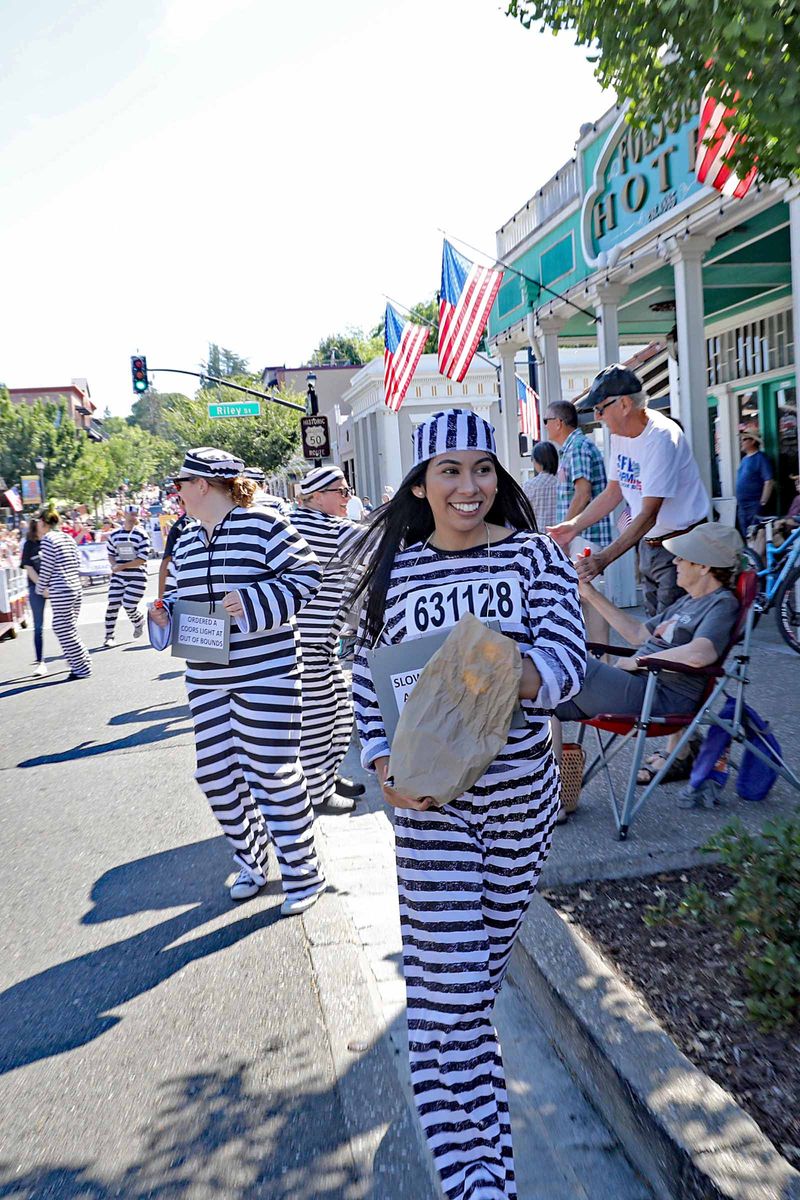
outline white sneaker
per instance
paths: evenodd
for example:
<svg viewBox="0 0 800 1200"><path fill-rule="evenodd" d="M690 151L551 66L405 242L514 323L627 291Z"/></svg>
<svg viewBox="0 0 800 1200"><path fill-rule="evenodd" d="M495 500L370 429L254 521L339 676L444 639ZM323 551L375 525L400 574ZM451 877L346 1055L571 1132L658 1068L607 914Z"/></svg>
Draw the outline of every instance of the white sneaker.
<svg viewBox="0 0 800 1200"><path fill-rule="evenodd" d="M136 639L141 637L144 631L145 623L145 619L143 618L134 625L133 638Z"/></svg>
<svg viewBox="0 0 800 1200"><path fill-rule="evenodd" d="M44 662L39 662L32 673L32 677L40 677L44 676L48 674L48 668Z"/></svg>
<svg viewBox="0 0 800 1200"><path fill-rule="evenodd" d="M325 889L324 885L318 891L310 895L300 898L286 897L281 906L281 916L299 915L315 904L319 897Z"/></svg>
<svg viewBox="0 0 800 1200"><path fill-rule="evenodd" d="M115 637L111 636L105 638L103 645L104 648L111 648L116 646L116 642Z"/></svg>
<svg viewBox="0 0 800 1200"><path fill-rule="evenodd" d="M239 901L252 898L264 887L267 881L265 876L256 876L247 868L242 868L230 888L230 896L232 900Z"/></svg>

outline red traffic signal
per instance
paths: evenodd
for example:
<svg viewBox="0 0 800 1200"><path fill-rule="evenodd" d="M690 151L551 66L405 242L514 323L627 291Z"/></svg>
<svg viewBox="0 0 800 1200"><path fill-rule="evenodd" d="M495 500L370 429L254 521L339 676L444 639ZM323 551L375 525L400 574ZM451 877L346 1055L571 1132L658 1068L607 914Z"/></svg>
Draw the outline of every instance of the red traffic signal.
<svg viewBox="0 0 800 1200"><path fill-rule="evenodd" d="M145 356L131 356L131 366L132 384L134 393L138 395L146 391L148 387L147 372L147 362Z"/></svg>

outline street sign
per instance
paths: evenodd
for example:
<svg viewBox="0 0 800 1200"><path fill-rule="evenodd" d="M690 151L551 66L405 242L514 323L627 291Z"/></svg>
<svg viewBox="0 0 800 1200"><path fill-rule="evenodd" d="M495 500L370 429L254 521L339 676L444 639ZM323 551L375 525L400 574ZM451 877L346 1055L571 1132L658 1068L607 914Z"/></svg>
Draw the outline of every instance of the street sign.
<svg viewBox="0 0 800 1200"><path fill-rule="evenodd" d="M305 459L321 459L330 457L331 451L327 416L322 415L302 417L300 422L303 453Z"/></svg>
<svg viewBox="0 0 800 1200"><path fill-rule="evenodd" d="M261 416L261 403L257 401L238 402L208 403L209 418L219 418Z"/></svg>

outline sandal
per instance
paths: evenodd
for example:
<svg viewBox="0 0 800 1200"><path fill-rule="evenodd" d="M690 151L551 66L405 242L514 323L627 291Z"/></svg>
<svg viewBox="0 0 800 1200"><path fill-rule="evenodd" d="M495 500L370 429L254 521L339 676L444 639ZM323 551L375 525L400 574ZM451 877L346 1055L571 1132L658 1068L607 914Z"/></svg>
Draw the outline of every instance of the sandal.
<svg viewBox="0 0 800 1200"><path fill-rule="evenodd" d="M679 781L689 780L693 764L701 744L701 739L693 737L690 742L686 753L671 764L668 770L660 780L662 784ZM637 774L637 785L644 786L649 785L661 769L669 756L668 752L656 752L647 758Z"/></svg>

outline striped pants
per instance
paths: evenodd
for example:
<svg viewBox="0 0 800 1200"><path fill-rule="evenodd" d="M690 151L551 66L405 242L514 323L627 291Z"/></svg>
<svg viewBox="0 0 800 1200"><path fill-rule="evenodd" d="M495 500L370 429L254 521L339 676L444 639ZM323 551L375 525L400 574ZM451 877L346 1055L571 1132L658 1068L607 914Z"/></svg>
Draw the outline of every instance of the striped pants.
<svg viewBox="0 0 800 1200"><path fill-rule="evenodd" d="M111 638L114 634L119 610L122 605L135 627L144 619L144 613L140 605L146 586L147 579L145 571L119 573L112 576L109 588L107 609L105 615L105 636Z"/></svg>
<svg viewBox="0 0 800 1200"><path fill-rule="evenodd" d="M71 671L77 676L86 677L91 674L91 663L86 647L77 635L77 621L82 601L82 594L80 590L75 591L67 589L60 590L55 586L50 586L49 593L52 615L53 628L63 653L66 658Z"/></svg>
<svg viewBox="0 0 800 1200"><path fill-rule="evenodd" d="M509 1111L501 1053L491 1016L518 931L549 850L558 802L558 772L549 749L548 732L530 730L512 734L506 749L471 791L438 811L396 810L396 853L406 989L411 1080L418 1112L448 1200L517 1200Z"/></svg>
<svg viewBox="0 0 800 1200"><path fill-rule="evenodd" d="M300 746L300 759L312 804L315 809L324 805L332 798L337 771L348 750L352 735L354 716L348 687L339 660L327 644L304 645L302 649L303 664L302 683L302 734Z"/></svg>
<svg viewBox="0 0 800 1200"><path fill-rule="evenodd" d="M274 844L286 895L299 898L319 891L324 881L313 843L313 815L299 760L300 727L299 680L270 678L268 687L251 685L244 691L225 691L187 685L189 703L194 722L197 764L196 778L233 850L236 864L266 876L269 841Z"/></svg>

